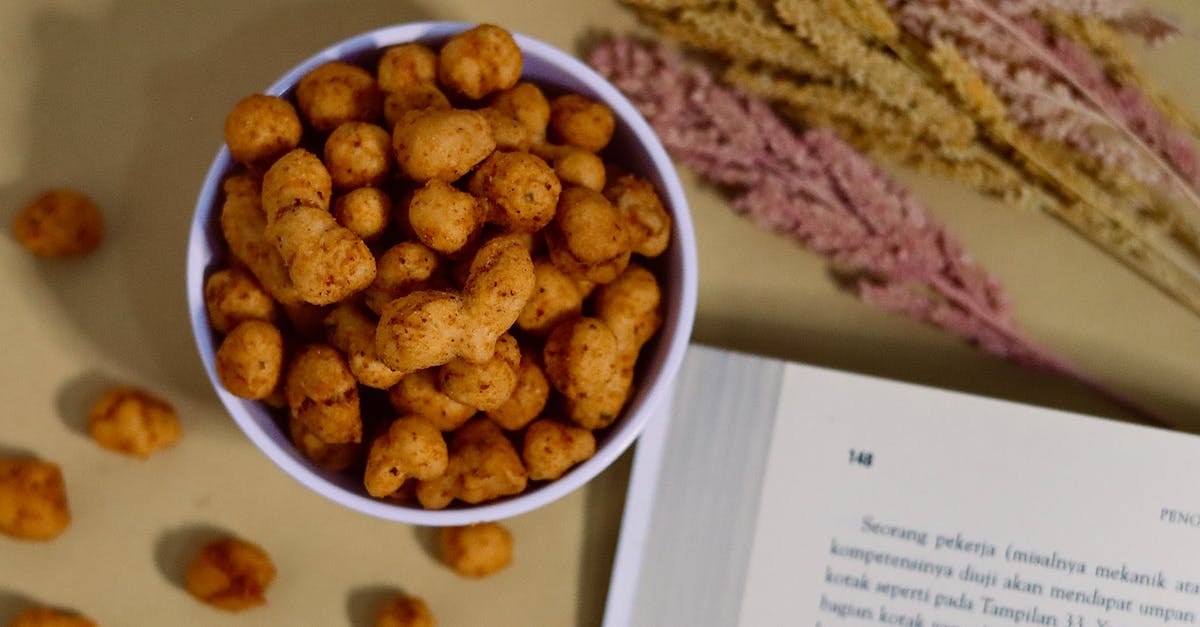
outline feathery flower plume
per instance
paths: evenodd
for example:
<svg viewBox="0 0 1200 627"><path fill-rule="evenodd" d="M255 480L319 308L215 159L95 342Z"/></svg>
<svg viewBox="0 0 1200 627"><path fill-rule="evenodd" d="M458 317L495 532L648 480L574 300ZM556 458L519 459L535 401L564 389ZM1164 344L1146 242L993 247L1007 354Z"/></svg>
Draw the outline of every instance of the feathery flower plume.
<svg viewBox="0 0 1200 627"><path fill-rule="evenodd" d="M719 85L704 68L686 63L678 52L629 38L610 41L594 49L589 62L628 96L645 116L675 159L715 183L733 190L733 207L760 225L789 236L808 249L824 256L849 280L863 301L954 333L985 351L1029 367L1071 377L1112 401L1163 425L1162 420L1089 376L1021 333L1014 323L1002 285L967 256L954 236L934 221L914 196L829 130L813 129L798 133L779 118L769 105L738 90Z"/></svg>

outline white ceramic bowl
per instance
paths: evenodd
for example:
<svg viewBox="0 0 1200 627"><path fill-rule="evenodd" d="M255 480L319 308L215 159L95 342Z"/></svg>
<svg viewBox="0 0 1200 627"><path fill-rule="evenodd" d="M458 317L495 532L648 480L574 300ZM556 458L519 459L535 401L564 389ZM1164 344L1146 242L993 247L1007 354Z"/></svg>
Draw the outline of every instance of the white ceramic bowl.
<svg viewBox="0 0 1200 627"><path fill-rule="evenodd" d="M686 200L671 160L645 120L619 91L578 59L545 43L513 33L524 55L523 79L545 87L583 94L611 106L617 121L614 137L605 154L654 183L674 219L671 245L667 252L651 264L664 282L665 323L656 338L644 348L639 360L636 390L618 421L598 434L596 455L552 482L531 482L525 493L472 507L458 502L446 509L433 511L374 499L366 494L359 476L324 469L308 461L293 445L268 406L234 396L225 390L215 374L214 357L221 337L208 325L202 289L207 275L224 265L228 253L219 228L222 180L235 167L227 148L222 146L208 172L196 206L190 234L187 267L187 291L193 331L204 366L220 400L249 439L279 467L307 487L341 505L382 518L414 524L434 526L460 525L506 518L541 507L584 485L608 466L633 443L658 405L666 401L690 337L696 302L697 264L694 235ZM385 47L415 41L437 46L452 35L473 26L465 23L427 22L393 26L354 36L321 51L293 68L264 92L271 95L289 96L302 76L320 64L334 60L370 64Z"/></svg>

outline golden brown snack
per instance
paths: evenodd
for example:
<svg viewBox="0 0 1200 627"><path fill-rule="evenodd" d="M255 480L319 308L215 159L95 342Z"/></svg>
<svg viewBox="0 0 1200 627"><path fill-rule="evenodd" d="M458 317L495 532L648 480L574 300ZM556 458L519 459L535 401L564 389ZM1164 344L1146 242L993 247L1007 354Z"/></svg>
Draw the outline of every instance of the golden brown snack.
<svg viewBox="0 0 1200 627"><path fill-rule="evenodd" d="M248 320L274 321L278 315L278 309L276 303L250 272L237 266L216 271L206 279L204 294L208 319L214 330L223 333L227 333L240 322Z"/></svg>
<svg viewBox="0 0 1200 627"><path fill-rule="evenodd" d="M329 135L324 146L324 163L330 174L334 188L341 190L352 190L357 188L378 186L385 180L391 169L394 157L391 147L391 133L376 124L365 122L347 122L340 125Z"/></svg>
<svg viewBox="0 0 1200 627"><path fill-rule="evenodd" d="M248 320L239 324L224 338L217 351L215 361L216 372L225 389L236 396L253 400L263 399L271 395L277 388L281 379L284 359L284 343L282 333L274 324L260 320Z"/></svg>
<svg viewBox="0 0 1200 627"><path fill-rule="evenodd" d="M527 484L527 475L516 450L497 425L486 418L474 418L453 433L449 442L449 463L445 473L437 478L418 482L417 499L425 509L441 509L458 499L471 505L522 492Z"/></svg>
<svg viewBox="0 0 1200 627"><path fill-rule="evenodd" d="M652 184L645 180L632 175L623 175L604 188L603 194L612 204L622 217L630 238L632 251L647 257L654 257L663 253L669 244L671 225L671 219Z"/></svg>
<svg viewBox="0 0 1200 627"><path fill-rule="evenodd" d="M513 555L513 538L511 532L501 524L494 522L487 522L467 526L451 527L443 527L440 531L440 544L442 561L460 575L473 578L481 578L495 573L505 568L511 563Z"/></svg>
<svg viewBox="0 0 1200 627"><path fill-rule="evenodd" d="M333 215L338 223L366 242L371 242L381 237L389 224L392 211L391 197L381 189L373 187L359 187L340 197L334 202Z"/></svg>
<svg viewBox="0 0 1200 627"><path fill-rule="evenodd" d="M550 385L541 367L537 362L537 357L532 351L523 351L517 373L517 383L508 399L494 409L487 411L487 417L506 430L517 430L523 428L531 421L539 416L545 407L549 396Z"/></svg>
<svg viewBox="0 0 1200 627"><path fill-rule="evenodd" d="M185 586L188 592L201 601L225 611L240 611L266 604L265 593L275 578L276 569L269 555L260 547L247 541L232 537L226 537L212 541L205 545L189 564L185 577Z"/></svg>
<svg viewBox="0 0 1200 627"><path fill-rule="evenodd" d="M398 167L405 176L419 183L424 183L432 179L452 182L460 178L495 150L495 142L486 119L479 112L459 109L445 110L424 109L406 112L397 120L393 134L393 146Z"/></svg>
<svg viewBox="0 0 1200 627"><path fill-rule="evenodd" d="M446 292L418 291L392 301L384 306L376 336L377 350L381 360L392 368L406 373L444 364L457 357L476 362L486 361L494 354L496 340L512 326L534 288L533 264L528 251L519 238L506 236L492 239L480 247L470 266L468 278L461 295Z"/></svg>
<svg viewBox="0 0 1200 627"><path fill-rule="evenodd" d="M364 477L364 486L369 494L376 497L384 497L397 491L406 479L428 480L438 478L446 472L449 458L447 446L440 431L426 419L414 414L401 417L392 422L387 431L374 440L369 450Z"/></svg>
<svg viewBox="0 0 1200 627"><path fill-rule="evenodd" d="M497 150L502 151L529 151L532 147L535 138L529 129L517 119L501 111L488 107L477 110L487 121L496 142Z"/></svg>
<svg viewBox="0 0 1200 627"><path fill-rule="evenodd" d="M522 82L511 88L498 92L492 97L488 108L506 115L518 121L528 132L534 146L543 143L550 118L550 104L540 88L531 83Z"/></svg>
<svg viewBox="0 0 1200 627"><path fill-rule="evenodd" d="M455 401L438 389L438 368L428 368L407 375L398 383L388 390L388 400L399 414L416 414L425 418L441 431L451 431L458 428L477 413L476 408Z"/></svg>
<svg viewBox="0 0 1200 627"><path fill-rule="evenodd" d="M397 91L387 93L384 98L383 115L387 128L394 128L406 112L412 111L429 110L445 111L453 109L453 105L442 91L434 83L421 83L405 87Z"/></svg>
<svg viewBox="0 0 1200 627"><path fill-rule="evenodd" d="M103 217L99 209L91 199L78 191L67 189L56 189L39 194L15 216L13 223L13 230L16 240L33 254L46 257L68 257L85 255L94 251L102 241L104 229Z"/></svg>
<svg viewBox="0 0 1200 627"><path fill-rule="evenodd" d="M377 274L375 280L365 293L365 303L370 309L379 315L387 303L418 290L431 288L436 279L442 261L436 252L419 242L402 242L390 248L377 259Z"/></svg>
<svg viewBox="0 0 1200 627"><path fill-rule="evenodd" d="M310 125L319 132L328 133L344 123L354 121L372 122L379 118L382 96L374 77L365 69L343 62L328 62L314 69L301 79L295 92L298 108Z"/></svg>
<svg viewBox="0 0 1200 627"><path fill-rule="evenodd" d="M313 344L305 347L292 359L286 378L285 390L291 415L301 421L306 429L325 442L333 444L361 441L363 429L357 383L341 353L329 345Z"/></svg>
<svg viewBox="0 0 1200 627"><path fill-rule="evenodd" d="M495 152L484 161L470 179L468 188L486 207L487 219L509 230L526 233L534 233L553 221L563 188L561 183L550 166L540 158L528 152Z"/></svg>
<svg viewBox="0 0 1200 627"><path fill-rule="evenodd" d="M567 470L593 456L596 449L595 435L589 429L570 425L551 419L543 418L530 423L525 433L522 450L522 458L531 480L551 480L560 478Z"/></svg>
<svg viewBox="0 0 1200 627"><path fill-rule="evenodd" d="M606 181L606 169L602 159L597 155L582 149L568 146L554 151L555 155L550 160L555 173L564 184L573 185L596 191L600 191L604 189Z"/></svg>
<svg viewBox="0 0 1200 627"><path fill-rule="evenodd" d="M502 28L489 24L482 24L452 37L439 51L438 78L443 86L476 101L494 92L513 87L520 78L523 62L522 52L510 33Z"/></svg>
<svg viewBox="0 0 1200 627"><path fill-rule="evenodd" d="M438 386L441 392L453 400L485 411L496 409L508 399L516 388L521 354L517 340L506 332L495 343L495 352L491 358L481 363L472 363L460 358L454 359L441 367L438 374Z"/></svg>
<svg viewBox="0 0 1200 627"><path fill-rule="evenodd" d="M64 479L60 467L52 462L30 458L0 458L0 532L11 537L26 540L50 540L65 531L71 520Z"/></svg>
<svg viewBox="0 0 1200 627"><path fill-rule="evenodd" d="M430 83L436 81L438 54L428 47L418 43L409 43L390 47L384 51L377 65L377 82L380 89L386 92L397 92L414 85Z"/></svg>
<svg viewBox="0 0 1200 627"><path fill-rule="evenodd" d="M295 148L301 140L303 129L299 116L291 103L279 97L258 94L254 94L238 102L226 118L224 129L225 142L233 159L253 169L262 171L282 155Z"/></svg>
<svg viewBox="0 0 1200 627"><path fill-rule="evenodd" d="M598 152L608 144L612 137L615 127L613 112L608 106L578 94L565 94L554 99L550 104L549 137L557 143L568 144L592 152Z"/></svg>
<svg viewBox="0 0 1200 627"><path fill-rule="evenodd" d="M7 627L96 627L96 623L87 617L51 608L41 607L33 607L22 611L13 617Z"/></svg>
<svg viewBox="0 0 1200 627"><path fill-rule="evenodd" d="M477 237L484 221L483 209L472 195L462 191L443 181L434 178L411 194L407 209L409 224L417 238L428 247L444 255L452 255L460 251Z"/></svg>
<svg viewBox="0 0 1200 627"><path fill-rule="evenodd" d="M220 219L222 232L233 256L250 270L273 299L287 308L302 303L300 296L288 273L287 268L273 239L266 236L267 219L261 203L260 180L249 174L233 175L224 181L223 188L226 196Z"/></svg>
<svg viewBox="0 0 1200 627"><path fill-rule="evenodd" d="M355 379L362 385L379 389L387 389L398 383L404 374L390 369L378 359L375 347L375 335L377 323L360 310L356 304L346 302L339 305L326 317L325 322L329 342L346 356L349 368Z"/></svg>
<svg viewBox="0 0 1200 627"><path fill-rule="evenodd" d="M594 303L596 314L612 330L618 341L618 350L616 374L600 390L585 397L568 398L565 402L569 418L579 426L590 429L604 428L614 421L630 395L638 356L642 347L661 326L663 319L660 287L654 275L643 267L631 264L618 279L598 289Z"/></svg>
<svg viewBox="0 0 1200 627"><path fill-rule="evenodd" d="M292 441L300 452L307 458L320 466L334 470L344 470L355 464L361 456L363 448L361 444L352 442L331 444L322 440L306 428L303 422L293 417L289 417L289 433Z"/></svg>
<svg viewBox="0 0 1200 627"><path fill-rule="evenodd" d="M579 187L569 187L561 194L554 222L547 227L545 233L550 259L564 274L598 283L606 283L615 279L628 265L631 252L629 236L622 217L601 193Z"/></svg>
<svg viewBox="0 0 1200 627"><path fill-rule="evenodd" d="M436 627L436 620L423 599L410 595L404 595L389 602L381 608L376 618L375 627Z"/></svg>
<svg viewBox="0 0 1200 627"><path fill-rule="evenodd" d="M143 458L149 457L152 453L175 444L181 436L181 425L175 409L167 402L145 391L129 387L118 387L107 392L98 399L89 412L88 421L89 432L95 441L104 448ZM249 323L271 325L256 320Z"/></svg>
<svg viewBox="0 0 1200 627"><path fill-rule="evenodd" d="M289 275L301 298L307 302L319 305L336 303L365 288L374 280L376 270L374 258L361 238L337 223L328 210L331 192L331 181L327 169L316 156L302 149L296 149L277 160L263 177L262 204L267 216L267 235L274 239Z"/></svg>
<svg viewBox="0 0 1200 627"><path fill-rule="evenodd" d="M557 390L569 399L584 398L595 394L606 385L616 372L618 355L618 338L605 322L596 318L580 317L565 321L556 326L546 340L543 353L547 378Z"/></svg>
<svg viewBox="0 0 1200 627"><path fill-rule="evenodd" d="M584 299L587 293L580 282L564 273L547 259L534 260L535 288L529 300L517 319L516 324L520 329L538 335L547 335L560 321L580 315Z"/></svg>

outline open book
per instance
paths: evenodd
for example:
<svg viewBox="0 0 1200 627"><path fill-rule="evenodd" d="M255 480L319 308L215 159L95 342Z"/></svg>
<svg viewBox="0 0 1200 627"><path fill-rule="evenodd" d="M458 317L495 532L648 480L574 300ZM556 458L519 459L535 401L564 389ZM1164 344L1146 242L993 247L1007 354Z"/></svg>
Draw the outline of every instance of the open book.
<svg viewBox="0 0 1200 627"><path fill-rule="evenodd" d="M1102 627L1200 624L1200 437L713 349L693 345L684 364L668 416L652 421L638 444L606 612L606 627L842 625L968 626L1041 625Z"/></svg>

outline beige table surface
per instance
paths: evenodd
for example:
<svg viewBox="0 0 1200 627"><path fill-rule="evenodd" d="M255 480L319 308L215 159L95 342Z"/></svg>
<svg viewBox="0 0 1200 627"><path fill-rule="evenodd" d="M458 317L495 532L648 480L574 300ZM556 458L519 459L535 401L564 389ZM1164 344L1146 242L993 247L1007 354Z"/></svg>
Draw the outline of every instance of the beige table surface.
<svg viewBox="0 0 1200 627"><path fill-rule="evenodd" d="M463 581L431 558L429 532L348 512L307 491L260 455L223 412L203 373L188 330L183 289L183 249L195 194L220 139L222 119L238 97L259 90L309 53L356 32L405 21L436 19L492 21L574 51L596 29L629 28L633 19L608 0L285 1L5 0L0 3L0 209L0 324L0 453L30 452L59 462L64 468L75 518L70 530L50 544L31 544L0 537L0 624L30 602L77 608L107 625L367 625L379 601L398 589L425 596L444 625L596 625L600 620L629 468L629 454L592 485L540 511L510 521L517 543L515 564L485 581ZM720 197L686 176L702 261L696 341L1120 419L1120 412L1070 382L1028 372L986 356L937 331L868 308L833 287L820 260L732 215ZM980 199L963 188L902 172L939 216L960 234L969 250L1008 285L1022 327L1105 381L1191 430L1200 432L1200 320L1055 222ZM182 564L199 542L221 530L259 541L274 557L280 570L268 607L234 617L194 603L178 586ZM18 207L39 188L70 185L90 192L106 212L111 230L102 251L85 261L59 262L32 259L13 242L6 229ZM147 461L132 460L94 447L81 428L87 405L104 386L116 382L141 385L168 397L181 411L186 435L176 448ZM1192 37L1144 54L1145 64L1169 92L1200 113L1200 40ZM1193 32L1200 32L1200 6L1192 0L1157 1L1183 18Z"/></svg>

